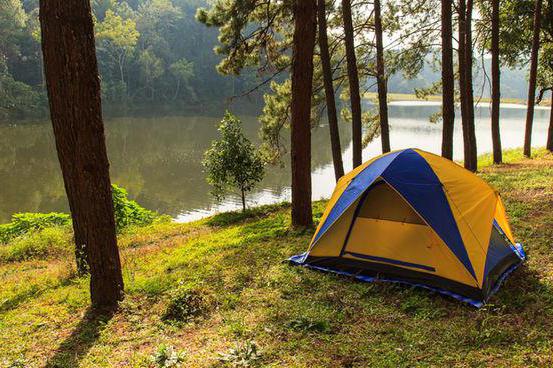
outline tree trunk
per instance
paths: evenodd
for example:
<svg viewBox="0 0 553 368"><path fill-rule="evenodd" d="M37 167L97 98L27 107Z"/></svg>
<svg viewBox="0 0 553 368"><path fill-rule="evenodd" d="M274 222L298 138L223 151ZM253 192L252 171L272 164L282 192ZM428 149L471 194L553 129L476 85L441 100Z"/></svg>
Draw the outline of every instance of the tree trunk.
<svg viewBox="0 0 553 368"><path fill-rule="evenodd" d="M467 113L466 90L466 67L465 60L466 56L465 43L465 35L466 29L465 25L466 19L466 0L459 0L458 5L458 63L459 85L459 93L461 112L461 117L463 141L463 155L465 164L470 161L469 158L470 152L469 141L467 135L467 123L468 117Z"/></svg>
<svg viewBox="0 0 553 368"><path fill-rule="evenodd" d="M477 168L477 160L475 130L474 119L474 105L472 75L473 54L472 51L472 11L473 5L472 0L459 0L459 71L462 121L464 150L464 165L466 169L474 172Z"/></svg>
<svg viewBox="0 0 553 368"><path fill-rule="evenodd" d="M246 210L246 205L245 192L242 188L241 193L242 210L242 212L245 212Z"/></svg>
<svg viewBox="0 0 553 368"><path fill-rule="evenodd" d="M311 190L311 126L310 122L313 68L313 58L316 30L316 0L296 0L294 8L295 25L293 39L292 86L291 113L291 159L292 181L292 226L312 226Z"/></svg>
<svg viewBox="0 0 553 368"><path fill-rule="evenodd" d="M40 17L46 81L51 115L57 151L73 221L77 242L85 244L91 278L90 285L91 299L94 306L99 307L113 306L123 297L123 281L117 244L111 188L101 109L100 88L95 50L92 14L89 1L40 0Z"/></svg>
<svg viewBox="0 0 553 368"><path fill-rule="evenodd" d="M378 89L379 111L379 115L381 135L382 152L385 153L390 151L390 142L388 116L387 95L387 78L385 72L383 38L383 34L381 14L381 7L380 0L374 0L375 33L376 41L377 63L377 81Z"/></svg>
<svg viewBox="0 0 553 368"><path fill-rule="evenodd" d="M347 65L349 84L350 99L352 116L352 135L353 165L354 168L362 164L362 134L361 111L361 103L357 65L354 42L354 34L352 21L351 6L350 0L342 0L342 9Z"/></svg>
<svg viewBox="0 0 553 368"><path fill-rule="evenodd" d="M492 0L492 36L491 43L492 65L492 98L491 121L493 152L493 160L495 164L500 164L502 161L502 152L499 121L500 113L500 76L499 53L499 35L500 29L499 6L500 0Z"/></svg>
<svg viewBox="0 0 553 368"><path fill-rule="evenodd" d="M325 92L327 112L329 127L334 169L336 181L344 175L344 171L341 150L341 146L340 142L336 107L330 56L328 47L327 26L326 17L325 0L318 0L317 13L318 11L318 19L319 45L323 76Z"/></svg>
<svg viewBox="0 0 553 368"><path fill-rule="evenodd" d="M473 56L472 33L473 0L467 0L466 5L466 15L465 24L466 28L465 33L465 52L466 74L466 95L467 113L468 117L467 122L467 137L469 141L470 159L468 163L465 163L465 167L474 173L477 169L477 152L475 132L474 100L473 85Z"/></svg>
<svg viewBox="0 0 553 368"><path fill-rule="evenodd" d="M441 0L442 12L441 16L442 56L442 118L443 122L442 141L442 156L451 160L453 157L453 140L455 112L454 99L454 80L453 59L452 36L452 0Z"/></svg>
<svg viewBox="0 0 553 368"><path fill-rule="evenodd" d="M534 114L535 94L537 74L539 43L539 36L541 25L541 16L542 0L536 0L535 4L534 15L533 33L531 57L531 62L529 78L529 86L527 104L527 111L525 132L524 145L524 154L527 158L531 156L531 140L533 121Z"/></svg>
<svg viewBox="0 0 553 368"><path fill-rule="evenodd" d="M549 114L549 130L547 133L547 143L546 148L550 151L548 152L553 152L553 92L552 90L551 101L551 110Z"/></svg>

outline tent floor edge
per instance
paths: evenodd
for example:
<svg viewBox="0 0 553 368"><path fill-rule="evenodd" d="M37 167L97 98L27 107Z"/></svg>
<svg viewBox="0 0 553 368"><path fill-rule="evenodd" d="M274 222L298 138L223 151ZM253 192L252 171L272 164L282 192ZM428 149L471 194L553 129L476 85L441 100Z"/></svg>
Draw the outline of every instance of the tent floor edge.
<svg viewBox="0 0 553 368"><path fill-rule="evenodd" d="M291 264L305 267L315 270L332 273L348 277L352 277L363 282L387 282L396 283L418 287L433 291L453 298L479 308L483 306L491 296L495 294L501 285L513 271L517 269L523 262L521 258L511 259L502 264L501 271L493 284L487 291L437 276L425 273L375 262L368 262L338 257L313 257L303 253L287 259Z"/></svg>

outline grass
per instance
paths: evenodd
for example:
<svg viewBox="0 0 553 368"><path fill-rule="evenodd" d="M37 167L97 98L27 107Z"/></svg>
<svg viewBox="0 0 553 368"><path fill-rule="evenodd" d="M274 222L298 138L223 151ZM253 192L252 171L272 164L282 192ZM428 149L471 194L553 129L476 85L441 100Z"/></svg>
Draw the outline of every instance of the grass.
<svg viewBox="0 0 553 368"><path fill-rule="evenodd" d="M540 150L532 160L523 159L517 151L507 151L504 165L486 166L491 159L483 157L480 175L502 192L517 239L523 241L529 256L528 264L516 271L486 308L478 310L453 300L422 290L387 284L367 284L288 265L281 260L305 250L313 230L299 231L290 229L289 207L285 204L254 209L245 213L227 213L190 224L162 223L140 228L131 228L119 235L127 294L118 311L111 315L99 315L89 310L88 279L76 277L65 229L53 230L56 236L45 234L56 251L26 252L26 257L4 258L0 263L0 362L7 366L17 361L29 367L152 367L156 358L168 352L184 360L182 367L246 366L239 362L250 362L253 366L276 367L393 367L431 366L548 367L553 365L553 177L553 156ZM315 202L315 218L320 218L325 202ZM22 247L14 242L4 246L8 249Z"/></svg>
<svg viewBox="0 0 553 368"><path fill-rule="evenodd" d="M415 94L403 93L388 93L388 102L399 101L430 101L441 102L443 96L439 95L430 95L425 98L418 98ZM514 98L501 98L501 103L517 104L526 105L527 103L526 99ZM377 92L368 92L363 96L367 99L373 100L377 100L378 96ZM479 98L475 97L475 101L479 101L482 103L490 103L492 98L486 97ZM546 99L539 105L544 106L551 106L551 100Z"/></svg>

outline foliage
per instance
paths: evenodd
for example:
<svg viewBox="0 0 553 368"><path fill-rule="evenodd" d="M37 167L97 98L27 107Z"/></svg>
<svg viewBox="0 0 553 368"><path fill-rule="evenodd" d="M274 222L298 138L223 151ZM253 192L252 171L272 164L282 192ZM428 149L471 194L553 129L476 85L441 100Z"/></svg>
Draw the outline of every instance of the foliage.
<svg viewBox="0 0 553 368"><path fill-rule="evenodd" d="M9 117L9 116L20 117L25 115L26 110L30 110L36 112L42 111L44 104L44 94L34 90L28 85L22 82L15 80L9 73L0 50L0 120Z"/></svg>
<svg viewBox="0 0 553 368"><path fill-rule="evenodd" d="M221 136L220 140L213 141L209 151L206 151L203 163L208 172L207 175L207 182L213 186L212 193L216 199L221 200L228 192L234 188L238 189L242 197L243 210L245 211L245 193L251 191L257 183L261 181L264 175L264 164L262 158L253 145L243 134L240 120L231 113L227 111L218 129Z"/></svg>
<svg viewBox="0 0 553 368"><path fill-rule="evenodd" d="M511 67L523 67L527 65L530 59L533 30L535 0L502 0L500 8L500 59L502 63ZM553 1L543 1L540 38L540 48L538 60L538 69L537 84L543 91L553 89L553 63L551 62L553 54ZM476 25L478 32L477 40L481 48L489 51L491 47L490 25L491 11L491 3L484 1L477 2L482 18Z"/></svg>
<svg viewBox="0 0 553 368"><path fill-rule="evenodd" d="M220 101L236 89L246 89L257 78L253 73L244 73L243 77L225 78L214 72L221 57L213 53L213 48L218 39L216 30L207 29L195 20L196 9L206 4L207 0L100 0L92 2L95 21L97 59L101 78L103 103L108 112L116 108L142 108L144 104L188 106L195 107L198 101ZM47 111L43 76L38 13L38 1L1 0L0 8L0 120L43 116Z"/></svg>
<svg viewBox="0 0 553 368"><path fill-rule="evenodd" d="M131 19L124 19L120 16L116 15L114 11L110 9L106 13L103 21L96 24L95 29L95 35L98 40L106 40L114 46L122 49L126 51L133 48L136 44L140 35L136 28L136 23Z"/></svg>
<svg viewBox="0 0 553 368"><path fill-rule="evenodd" d="M121 231L130 226L143 226L151 224L157 219L160 219L160 215L153 211L147 210L134 201L129 199L127 191L123 188L113 184L112 187L112 195L113 199L115 220L118 231Z"/></svg>
<svg viewBox="0 0 553 368"><path fill-rule="evenodd" d="M36 230L41 230L49 227L62 226L70 223L70 216L62 213L49 213L45 214L41 213L19 213L12 215L11 223L0 225L0 243L6 243L12 239Z"/></svg>
<svg viewBox="0 0 553 368"><path fill-rule="evenodd" d="M177 351L173 346L164 344L159 346L155 354L151 356L151 360L155 365L156 367L163 368L176 368L181 367L181 363L185 362L186 353Z"/></svg>
<svg viewBox="0 0 553 368"><path fill-rule="evenodd" d="M200 289L193 288L180 282L179 287L173 290L170 295L169 302L162 316L162 319L169 322L189 322L195 318L198 317L204 313L206 309L206 302L205 297Z"/></svg>
<svg viewBox="0 0 553 368"><path fill-rule="evenodd" d="M261 353L258 346L256 342L251 340L243 342L239 342L233 347L229 349L227 353L220 353L220 361L225 363L232 367L245 367L243 368L253 367L257 366L261 357Z"/></svg>
<svg viewBox="0 0 553 368"><path fill-rule="evenodd" d="M10 242L17 238L46 230L52 230L52 235L54 235L57 227L69 225L71 221L70 215L62 213L17 213L12 216L11 222L6 224L0 224L0 244ZM112 185L112 194L114 206L114 210L116 225L119 232L131 226L144 226L152 224L154 222L163 222L171 219L167 216L161 216L155 212L145 209L136 202L132 200L128 199L128 194L126 190L116 185ZM51 244L56 243L58 239L49 239L46 233L44 237L18 239L18 242L11 244L13 249L9 251L13 255L7 255L5 251L0 258L9 259L22 259L30 256L46 254ZM38 241L38 243L33 245L33 241Z"/></svg>

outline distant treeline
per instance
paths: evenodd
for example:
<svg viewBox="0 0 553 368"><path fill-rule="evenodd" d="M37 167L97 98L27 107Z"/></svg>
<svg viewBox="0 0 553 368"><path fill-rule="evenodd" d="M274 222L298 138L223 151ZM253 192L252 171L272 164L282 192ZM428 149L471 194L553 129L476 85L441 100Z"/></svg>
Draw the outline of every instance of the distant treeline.
<svg viewBox="0 0 553 368"><path fill-rule="evenodd" d="M204 0L92 0L96 25L95 30L98 62L102 84L102 95L105 108L136 108L155 105L168 105L193 107L205 102L220 101L239 92L255 82L255 75L244 74L235 78L224 77L215 71L221 57L212 52L217 40L217 29L209 29L195 20L196 8L207 5ZM45 93L41 51L38 0L1 0L0 5L0 118L12 118L42 115L47 111L47 102Z"/></svg>
<svg viewBox="0 0 553 368"><path fill-rule="evenodd" d="M236 95L255 86L259 81L253 71L242 72L239 77L222 76L215 70L222 57L214 53L213 49L217 44L218 29L206 27L194 19L198 7L206 6L206 0L93 0L92 4L96 21L96 42L98 61L102 83L102 95L105 109L138 110L153 106L165 106L189 108L206 107L206 103L221 103L228 97ZM0 6L0 119L44 116L47 110L40 44L40 27L38 19L38 0L2 0ZM390 78L389 92L412 93L414 88L425 88L440 79L440 73L428 64L415 79L405 79L400 72ZM503 74L504 97L525 98L526 72L506 69ZM476 72L476 78L484 81L484 74ZM484 95L488 95L489 87L484 89ZM482 84L476 81L475 86Z"/></svg>

